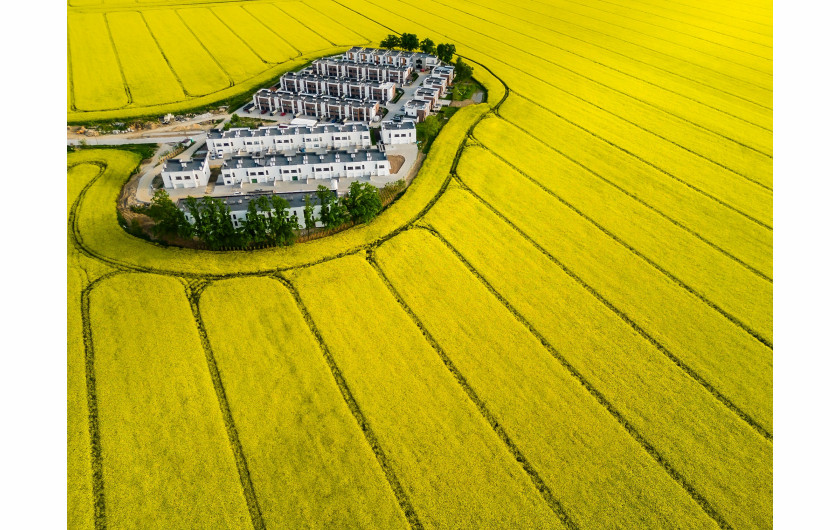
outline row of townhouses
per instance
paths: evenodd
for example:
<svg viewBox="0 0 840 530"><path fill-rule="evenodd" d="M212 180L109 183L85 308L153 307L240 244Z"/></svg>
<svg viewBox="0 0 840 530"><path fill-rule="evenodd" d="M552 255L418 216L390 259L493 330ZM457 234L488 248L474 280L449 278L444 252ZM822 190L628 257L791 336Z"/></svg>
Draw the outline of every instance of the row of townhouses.
<svg viewBox="0 0 840 530"><path fill-rule="evenodd" d="M265 151L270 153L280 151L298 151L308 149L333 149L353 147L366 147L371 145L369 125L362 123L351 123L347 124L329 124L314 126L270 126L257 129L241 128L233 128L227 131L214 130L208 131L206 143L209 152L219 158L230 155L259 153Z"/></svg>
<svg viewBox="0 0 840 530"><path fill-rule="evenodd" d="M423 68L430 68L439 65L440 61L436 56L419 52L411 52L392 50L388 50L373 48L353 47L345 52L344 56L347 60L359 63L366 63L380 65L405 66L418 69Z"/></svg>
<svg viewBox="0 0 840 530"><path fill-rule="evenodd" d="M345 78L357 81L380 82L378 83L391 82L401 86L408 84L413 68L406 66L398 66L363 64L357 63L340 56L316 60L312 64L311 69L313 74L327 77L340 78Z"/></svg>
<svg viewBox="0 0 840 530"><path fill-rule="evenodd" d="M290 192L286 193L275 194L285 199L289 204L289 212L297 217L298 223L301 227L305 226L304 208L305 206L305 197L309 194L311 203L313 206L313 217L317 220L320 216L321 207L316 197L310 192ZM230 210L231 221L234 227L238 228L242 226L245 220L249 204L251 200L256 200L258 196L226 196L216 197L224 202ZM186 205L184 198L177 201L177 205L185 214L189 223L194 223L195 221ZM269 217L271 213L260 211L262 215ZM322 225L320 221L316 221L316 226L321 227ZM199 201L199 209L202 205Z"/></svg>
<svg viewBox="0 0 840 530"><path fill-rule="evenodd" d="M235 185L241 183L273 183L277 181L293 181L327 179L342 177L354 178L376 176L387 176L390 171L390 165L384 152L378 149L351 150L344 151L328 150L315 153L293 153L269 155L254 154L246 156L238 156L227 160L223 163L221 173L225 185Z"/></svg>
<svg viewBox="0 0 840 530"><path fill-rule="evenodd" d="M346 97L356 99L371 99L386 103L395 97L396 91L396 84L392 82L369 81L363 80L355 80L348 77L333 77L315 74L308 69L300 72L289 72L280 77L278 88L284 91L310 95L326 95L334 97Z"/></svg>
<svg viewBox="0 0 840 530"><path fill-rule="evenodd" d="M261 89L253 95L253 103L261 111L272 111L276 110L294 115L302 114L316 117L320 119L348 119L354 121L371 122L377 114L380 106L378 101L371 99L359 99L343 97L334 97L326 95L309 95L279 90Z"/></svg>

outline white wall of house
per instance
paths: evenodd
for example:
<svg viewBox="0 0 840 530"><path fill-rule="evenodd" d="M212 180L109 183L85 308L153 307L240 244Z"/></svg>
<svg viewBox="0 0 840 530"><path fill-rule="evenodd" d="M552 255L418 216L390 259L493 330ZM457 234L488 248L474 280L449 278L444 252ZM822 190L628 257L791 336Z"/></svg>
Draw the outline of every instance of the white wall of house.
<svg viewBox="0 0 840 530"><path fill-rule="evenodd" d="M354 177L387 176L390 171L390 163L386 160L367 160L361 157L350 162L330 160L330 155L326 154L322 160L316 155L309 155L307 163L295 164L272 165L268 160L264 166L248 167L237 167L235 160L231 161L233 167L223 167L221 173L225 185L234 185L242 183L267 183L272 184L276 181L289 181L313 179L327 179L343 177Z"/></svg>
<svg viewBox="0 0 840 530"><path fill-rule="evenodd" d="M177 161L169 161L161 172L161 176L165 188L170 189L193 188L203 187L207 185L210 177L209 159L206 156L199 169L178 169L167 171L166 168L178 167Z"/></svg>
<svg viewBox="0 0 840 530"><path fill-rule="evenodd" d="M381 133L383 143L392 145L416 143L416 128L404 129L393 129L395 130L388 129L383 126Z"/></svg>
<svg viewBox="0 0 840 530"><path fill-rule="evenodd" d="M282 134L270 134L280 130L275 127L264 127L255 131L247 129L231 129L221 138L207 138L207 144L208 150L217 156L230 155L243 150L249 153L259 153L268 149L280 151L298 150L302 148L309 149L334 149L352 147L366 147L371 145L369 128L365 125L359 125L355 131L351 130L335 132L314 132L318 127L306 127L291 128ZM242 131L257 132L257 136L242 135Z"/></svg>

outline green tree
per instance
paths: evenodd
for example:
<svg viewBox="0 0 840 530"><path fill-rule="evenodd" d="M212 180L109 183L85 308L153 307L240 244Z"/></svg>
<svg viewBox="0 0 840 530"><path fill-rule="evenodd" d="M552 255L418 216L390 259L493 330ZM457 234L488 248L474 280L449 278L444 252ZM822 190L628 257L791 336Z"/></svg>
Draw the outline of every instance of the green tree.
<svg viewBox="0 0 840 530"><path fill-rule="evenodd" d="M365 183L351 182L349 193L341 200L349 216L354 222L362 222L366 223L372 220L382 209L382 203L377 189L369 183Z"/></svg>
<svg viewBox="0 0 840 530"><path fill-rule="evenodd" d="M188 221L183 211L177 207L168 194L167 190L161 189L155 192L150 206L147 211L148 215L156 222L152 229L155 235L177 235L181 237L189 237L192 233L192 227Z"/></svg>
<svg viewBox="0 0 840 530"><path fill-rule="evenodd" d="M297 217L289 211L289 205L288 201L277 195L272 195L271 200L269 214L269 237L273 244L278 245L290 245L294 242L296 235L296 231L299 227Z"/></svg>
<svg viewBox="0 0 840 530"><path fill-rule="evenodd" d="M347 213L346 209L342 203L338 201L336 195L330 190L323 185L319 185L316 191L321 207L319 219L325 228L333 228L338 226L347 220Z"/></svg>
<svg viewBox="0 0 840 530"><path fill-rule="evenodd" d="M270 206L266 196L261 196L257 198L250 200L248 206L245 219L243 223L242 230L245 239L249 242L260 244L269 241L269 219L261 212L269 210Z"/></svg>
<svg viewBox="0 0 840 530"><path fill-rule="evenodd" d="M472 77L473 69L470 65L463 61L461 57L458 57L454 65L455 81L464 81L469 79Z"/></svg>
<svg viewBox="0 0 840 530"><path fill-rule="evenodd" d="M316 223L314 216L314 206L312 203L310 195L306 195L304 199L304 216L305 228L308 229L314 228Z"/></svg>
<svg viewBox="0 0 840 530"><path fill-rule="evenodd" d="M435 44L431 39L425 38L419 45L420 49L423 53L430 54L435 54L436 50Z"/></svg>
<svg viewBox="0 0 840 530"><path fill-rule="evenodd" d="M192 197L188 197L186 201L188 210L195 221L193 226L195 235L212 249L218 249L224 247L233 247L241 245L243 241L243 233L234 227L231 217L230 208L220 199L205 196L201 202Z"/></svg>
<svg viewBox="0 0 840 530"><path fill-rule="evenodd" d="M407 51L411 52L418 48L420 44L418 38L416 34L407 33L403 33L400 38L400 47Z"/></svg>
<svg viewBox="0 0 840 530"><path fill-rule="evenodd" d="M399 36L390 34L385 37L381 42L380 47L388 50L392 50L397 47L401 46L401 41Z"/></svg>
<svg viewBox="0 0 840 530"><path fill-rule="evenodd" d="M454 44L446 44L442 43L437 45L437 55L440 60L446 63L451 62L453 56L454 56L456 49Z"/></svg>

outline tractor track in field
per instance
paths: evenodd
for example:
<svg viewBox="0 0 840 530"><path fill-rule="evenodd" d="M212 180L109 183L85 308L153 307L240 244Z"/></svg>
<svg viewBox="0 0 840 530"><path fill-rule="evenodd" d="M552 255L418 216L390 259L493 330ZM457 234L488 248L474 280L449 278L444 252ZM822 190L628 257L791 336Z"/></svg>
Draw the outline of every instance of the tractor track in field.
<svg viewBox="0 0 840 530"><path fill-rule="evenodd" d="M526 474L543 499L555 514L568 529L575 530L579 528L563 506L559 499L551 490L533 466L507 433L501 423L493 414L471 386L467 380L419 318L404 300L377 262L374 253L374 249L368 249L366 259L396 301L413 322L462 390L477 409L488 425L494 432Z"/></svg>
<svg viewBox="0 0 840 530"><path fill-rule="evenodd" d="M549 86L549 88L566 94L596 108L601 111L617 118L654 136L668 143L722 168L744 179L766 188L768 187L756 181L744 174L706 156L650 130L628 119L591 102L584 98L551 84L539 77L512 64L494 57L493 60L505 65L510 68L530 77ZM456 42L460 42L462 46L481 53L481 51L471 46L464 44L460 41L450 36L441 33L444 37L452 39ZM749 146L744 146L747 148L757 152L772 160L772 156L761 152ZM429 26L417 23L418 25L436 33L440 33ZM729 140L728 138L712 131L706 131L708 132ZM382 8L368 0L362 0L378 8ZM487 37L492 40L504 45L505 43L491 37ZM398 14L394 15L411 22L408 18ZM532 102L534 101L522 95L517 92L517 94ZM348 7L336 0L332 0L341 5ZM670 115L681 120L688 121L676 116ZM534 57L538 59L545 60L535 56ZM537 105L545 109L542 105ZM703 128L698 126L698 130Z"/></svg>
<svg viewBox="0 0 840 530"><path fill-rule="evenodd" d="M279 282L292 296L312 335L318 344L325 361L328 366L340 393L378 462L405 517L412 529L417 530L422 530L423 526L407 494L401 484L384 450L352 393L343 375L330 350L302 299L297 289L289 278L280 274L270 276Z"/></svg>
<svg viewBox="0 0 840 530"><path fill-rule="evenodd" d="M234 36L260 61L265 65L270 66L275 66L281 63L270 62L259 53L237 32L226 22L216 12L211 6L206 10L214 17Z"/></svg>
<svg viewBox="0 0 840 530"><path fill-rule="evenodd" d="M214 388L238 472L241 485L253 526L257 530L265 530L266 526L262 514L245 455L232 414L213 350L209 340L199 306L201 294L210 283L203 280L183 281L186 296L192 311L195 325L198 332L205 355L207 366Z"/></svg>
<svg viewBox="0 0 840 530"><path fill-rule="evenodd" d="M773 279L708 239L688 226L668 215L632 192L625 189L608 178L601 175L581 162L573 158L517 124L502 116L502 120L521 131L549 149L578 166L590 174L603 181L667 220L679 228L695 237L707 245L726 256L757 276L772 284ZM502 157L497 152L485 146L496 155ZM479 144L483 145L480 141L476 140Z"/></svg>
<svg viewBox="0 0 840 530"><path fill-rule="evenodd" d="M276 9L286 16L297 22L301 27L304 27L327 42L334 47L338 47L339 45L317 31L313 28L307 25L302 22L296 17L285 11L278 6L278 4L272 4Z"/></svg>
<svg viewBox="0 0 840 530"><path fill-rule="evenodd" d="M302 56L303 52L298 48L290 41L277 32L267 24L257 17L252 13L246 9L244 5L239 5L242 11L258 23L264 27L270 32L277 36L279 39L285 43L291 48L297 52L297 55L296 55L290 59L294 59Z"/></svg>
<svg viewBox="0 0 840 530"><path fill-rule="evenodd" d="M727 62L741 68L748 69L772 78L772 74L760 69L722 57L676 42L665 39L660 36L647 34L637 29L624 26L596 17L575 11L571 12L577 16L595 21L597 27L606 24L655 40L661 41L668 44L666 46L676 46L691 51L689 52L705 55L712 58L715 62L722 61ZM552 15L544 12L526 8L517 4L513 4L508 0L496 0L498 1L525 11L532 12L540 17L544 17L564 22L568 22ZM694 63L675 56L672 56L654 48L641 46L652 51L660 53L684 62L705 68L710 68L700 64ZM772 89L756 84L728 74L723 74L736 80L765 90L772 91ZM569 22L574 25L593 31L597 31L589 27Z"/></svg>
<svg viewBox="0 0 840 530"><path fill-rule="evenodd" d="M133 103L133 98L122 64L113 36L108 18L106 14L103 14L103 20L108 33L109 41L117 63L127 98L127 103L120 108L131 106Z"/></svg>
<svg viewBox="0 0 840 530"><path fill-rule="evenodd" d="M688 100L730 117L772 133L772 129L749 120L740 116L716 107L708 103L701 101L669 88L659 85L641 77L626 72L620 69L601 62L595 59L556 45L536 37L532 34L527 34L476 15L463 10L435 0L428 0L445 7L475 18L487 24L497 26L525 37L530 38L542 44L588 61L609 70L613 71L677 96ZM647 104L664 112L670 112L629 94L627 94L598 81L589 78L580 73L562 66L558 63L542 58L550 63L570 71L588 80L616 91L639 101L643 101ZM695 82L691 79L679 76L690 81ZM751 101L746 100L752 104L759 105ZM716 89L717 92L726 92ZM764 110L770 110L766 106Z"/></svg>
<svg viewBox="0 0 840 530"><path fill-rule="evenodd" d="M738 407L663 345L642 327L591 286L521 229L462 181L458 179L458 183L466 191L500 219L514 230L530 244L544 255L553 263L606 307L622 321L629 326L638 334L677 365L684 372L709 392L722 404L755 430L763 438L772 442L772 434L749 415ZM450 247L454 249L436 230L429 228Z"/></svg>
<svg viewBox="0 0 840 530"><path fill-rule="evenodd" d="M718 46L732 50L736 52L755 57L767 61L766 57L749 52L742 49L731 46L712 40L701 37L694 34L655 24L651 22L637 19L612 11L591 6L584 6L595 10L602 11L613 16L621 17L638 22L669 31ZM767 45L748 41L739 37L735 37L697 26L694 26L703 31L709 31L732 38L738 39L748 43L769 48ZM674 21L679 24L692 25L681 21ZM567 1L580 5L585 5L572 0ZM652 14L650 15L662 18L667 18L660 15ZM627 8L628 7L619 5L619 7ZM610 3L603 0L606 3Z"/></svg>
<svg viewBox="0 0 840 530"><path fill-rule="evenodd" d="M604 142L616 149L630 156L660 172L691 189L696 192L701 194L725 207L730 209L749 220L764 228L772 231L773 227L747 213L689 182L675 175L651 162L603 137L579 124L568 119L528 97L518 92L513 92L520 98L540 108L575 127ZM773 189L757 181L750 178L744 179L772 193ZM704 159L731 172L728 168L710 160ZM740 176L738 173L732 172L736 175Z"/></svg>
<svg viewBox="0 0 840 530"><path fill-rule="evenodd" d="M730 92L656 65L622 53L600 44L594 43L581 38L513 15L469 0L461 0L466 2L537 27L544 30L581 42L589 46L602 49L608 52L661 71L736 98L757 106L766 110L772 111L772 108L742 96ZM569 21L562 21L566 24L579 27L586 31L593 33L598 33L634 46L652 51L657 54L671 58L677 61L703 69L720 76L728 77L739 82L752 85L769 93L772 92L765 88L714 70L709 67L689 62L654 49L643 46L637 43L627 41Z"/></svg>
<svg viewBox="0 0 840 530"><path fill-rule="evenodd" d="M734 405L714 388L695 373L607 300L538 244L503 215L463 183L457 175L457 167L461 157L468 144L473 141L473 131L478 124L490 114L499 116L499 108L506 100L511 92L507 84L484 65L465 56L461 57L482 67L500 82L504 88L504 94L500 101L476 118L463 137L454 156L447 175L430 201L417 213L399 227L369 243L355 246L344 251L333 254L311 262L293 266L280 267L252 272L211 274L193 273L186 271L169 270L137 265L104 256L86 246L79 228L78 210L91 186L104 175L107 165L101 161L81 162L79 163L92 163L100 167L99 174L88 182L74 202L68 219L70 236L75 248L85 255L116 267L120 270L109 273L87 286L83 292L83 323L87 331L85 336L86 358L90 357L92 366L92 342L90 338L90 321L85 312L89 310L89 301L85 302L85 296L89 296L92 286L107 277L126 272L144 272L176 277L185 283L185 293L191 304L208 361L208 365L212 376L215 362L207 335L204 330L198 305L200 294L209 281L219 279L258 276L271 277L283 284L293 297L308 327L321 348L324 357L330 369L334 379L347 405L364 435L386 477L397 500L400 505L409 524L414 528L422 528L422 524L392 467L375 434L371 429L362 411L350 390L328 347L292 281L285 273L298 269L309 267L365 250L369 252L369 262L403 308L419 328L446 366L459 383L467 381L461 376L459 380L460 372L452 373L451 361L447 364L446 355L409 307L404 302L379 267L372 254L381 244L406 230L414 228L428 230L443 243L510 312L520 322L527 327L531 333L586 389L612 416L627 432L691 497L721 528L731 528L727 522L705 498L687 480L681 473L674 468L604 396L593 386L514 308L465 259L457 250L432 227L417 224L447 190L453 179L480 202L513 229L522 237L554 263L640 335L676 364L685 372L708 391L731 411L757 431L760 435L772 443L772 435ZM469 386L461 386L514 456L522 456L521 460L517 458L547 503L568 526L575 527L568 515L564 518L565 512L559 502L548 489L530 465L512 443L501 425L489 413ZM92 411L91 432L92 455L99 457L99 483L101 488L101 457L99 445L97 406L95 400L91 403L89 395L89 406ZM235 434L235 427L227 422L230 415L229 407L224 411L227 403L216 366L214 382L225 419L226 426ZM255 518L251 503L248 504L255 527L262 528L262 517ZM104 491L101 491L102 497L101 520L103 525L96 528L104 528ZM631 153L627 153L669 176L674 177ZM336 1L336 3L370 20L370 18ZM95 388L95 379L88 379L88 388ZM237 457L237 466L240 471L240 478L243 478L243 470ZM244 471L250 484L250 476L245 466ZM245 463L240 444L239 449L243 464ZM773 229L751 218L750 219L771 230ZM238 435L235 442L231 439L232 446L238 444ZM94 478L94 490L96 494L97 479ZM251 485L251 494L256 501L256 496ZM391 31L396 31L377 22L373 21ZM96 463L94 462L94 473L96 473ZM682 182L693 189L692 185ZM588 132L580 126L572 124ZM260 508L255 504L257 512ZM219 386L215 385L218 378ZM94 439L94 429L97 433ZM243 488L248 489L243 482ZM524 98L533 103L530 99ZM590 132L594 136L599 137Z"/></svg>
<svg viewBox="0 0 840 530"><path fill-rule="evenodd" d="M540 342L550 355L554 357L625 430L645 451L652 458L666 471L670 478L677 482L701 508L712 519L722 528L727 529L732 527L704 496L696 490L692 484L663 457L658 451L609 401L597 388L593 385L517 310L481 275L463 255L432 227L427 225L418 225L417 229L422 229L428 231L442 243L501 304Z"/></svg>
<svg viewBox="0 0 840 530"><path fill-rule="evenodd" d="M94 523L96 530L104 530L107 526L106 501L102 457L101 434L99 422L99 409L96 388L95 355L92 328L90 316L90 295L93 289L100 283L108 279L124 273L121 271L112 271L87 284L80 294L81 305L82 335L85 353L86 397L88 408L88 421L92 477L92 489L94 505Z"/></svg>
<svg viewBox="0 0 840 530"><path fill-rule="evenodd" d="M236 83L232 76L211 51L207 47L187 22L181 14L179 9L171 9L172 12L203 49L229 80L229 84L228 88L234 87Z"/></svg>
<svg viewBox="0 0 840 530"><path fill-rule="evenodd" d="M567 71L594 84L605 88L653 109L673 118L686 123L696 128L745 148L772 160L772 155L758 148L697 123L687 118L674 113L645 100L627 93L579 73L561 64L548 59L471 28L469 30L490 40L511 48L531 57ZM571 92L565 90L555 85L549 85L554 89L568 94L634 125L641 128L638 124L611 112ZM494 57L494 59L529 76L544 82L541 78L499 59ZM415 9L421 9L403 0L393 0ZM431 31L435 31L432 27L416 22L413 22ZM430 15L446 20L446 18L430 11ZM773 131L749 122L751 125L762 128L767 132ZM448 38L464 43L449 35L442 34ZM476 49L470 46L463 45L472 49Z"/></svg>
<svg viewBox="0 0 840 530"><path fill-rule="evenodd" d="M714 302L669 271L625 241L584 212L544 185L476 140L477 144L474 148L482 149L490 154L528 181L532 183L550 196L598 229L599 231L649 265L679 287L686 291L755 339L771 350L774 344L761 333L757 331L737 317Z"/></svg>
<svg viewBox="0 0 840 530"><path fill-rule="evenodd" d="M177 80L181 87L186 98L199 97L189 93L181 77L170 62L158 40L148 23L147 19L144 15L142 9L137 11L150 36L155 43L159 52L169 68L173 75Z"/></svg>

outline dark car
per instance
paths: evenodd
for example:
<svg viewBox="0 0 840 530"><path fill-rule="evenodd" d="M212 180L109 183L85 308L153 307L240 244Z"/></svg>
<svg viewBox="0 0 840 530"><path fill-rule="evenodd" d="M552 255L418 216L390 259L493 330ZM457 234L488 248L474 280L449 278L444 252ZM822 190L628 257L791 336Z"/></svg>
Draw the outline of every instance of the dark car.
<svg viewBox="0 0 840 530"><path fill-rule="evenodd" d="M265 114L268 113L268 109L263 109L261 112L261 114Z"/></svg>

